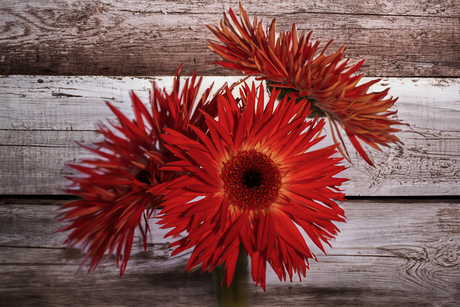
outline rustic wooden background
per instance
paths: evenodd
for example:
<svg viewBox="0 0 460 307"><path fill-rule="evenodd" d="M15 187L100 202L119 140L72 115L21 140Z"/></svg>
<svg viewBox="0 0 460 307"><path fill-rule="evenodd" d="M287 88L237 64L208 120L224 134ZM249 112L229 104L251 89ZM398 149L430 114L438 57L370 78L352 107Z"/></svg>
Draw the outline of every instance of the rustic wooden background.
<svg viewBox="0 0 460 307"><path fill-rule="evenodd" d="M122 0L86 1L69 0L4 1L0 2L0 244L0 306L214 306L214 294L210 275L184 272L187 254L169 258L168 242L152 222L153 232L146 252L136 243L127 271L120 277L111 257L93 273L87 275L85 266L77 272L84 253L76 249L68 250L61 246L66 234L52 234L61 226L54 218L59 207L70 199L61 192L66 183L62 176L68 172L63 163L88 156L73 141L87 143L95 139L94 123L111 116L103 101L109 100L126 113L130 112L128 90L133 89L145 100L153 76L167 86L179 64L184 63L183 74L188 75L194 70L219 84L236 78L237 73L207 64L217 57L206 49L206 40L212 37L204 24L217 24L227 7L237 8L237 1L187 0L167 1ZM353 164L345 173L351 180L344 187L350 199L342 204L348 218L327 256L317 253L319 262L312 262L306 280L280 283L272 271L268 272L267 292L253 288L253 306L460 306L460 4L459 0L311 1L290 0L270 1L242 1L250 14L269 20L276 16L278 30L288 30L293 21L303 30L314 30L313 38L324 42L335 39L331 50L343 44L348 45L347 54L352 59L368 59L361 70L367 77L381 77L383 82L375 88L390 86L392 95L401 97L397 103L399 119L411 124L398 135L406 144L370 154L378 166L374 169L364 164L352 153Z"/></svg>

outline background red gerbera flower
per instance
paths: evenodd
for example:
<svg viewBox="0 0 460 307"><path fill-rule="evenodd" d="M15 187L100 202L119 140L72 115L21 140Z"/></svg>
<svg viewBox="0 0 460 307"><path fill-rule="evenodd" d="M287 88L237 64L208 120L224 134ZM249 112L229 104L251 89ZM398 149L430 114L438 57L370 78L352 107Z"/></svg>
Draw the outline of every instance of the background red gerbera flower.
<svg viewBox="0 0 460 307"><path fill-rule="evenodd" d="M277 93L273 92L267 104L263 100L263 85L257 98L255 86L245 86L241 92L243 109L228 91L226 100L222 95L218 99L218 120L205 113L209 133L205 134L199 128L191 127L199 136L200 143L172 129L164 129L168 134L162 135L165 145L181 159L167 164L161 169L186 173L172 182L164 199L161 222L163 228L174 228L167 234L174 237L185 231L187 235L170 245L175 248L173 255L193 247L186 270L202 264L202 270L212 270L219 265L224 265L227 272L222 283L230 286L241 244L250 257L253 281L265 288L266 262L271 265L280 279L292 278L295 273L305 276L309 258L315 258L298 228L303 229L316 245L324 251L322 242L327 242L339 231L333 222L344 222L344 212L333 200L343 200L344 195L336 188L347 179L334 177L345 168L338 164L343 158L332 157L336 152L336 145L314 150L310 149L324 137L318 137L324 125L324 120L304 121L310 111L305 101L297 104L284 98L275 106Z"/></svg>
<svg viewBox="0 0 460 307"><path fill-rule="evenodd" d="M374 166L358 139L380 151L380 146L387 146L391 143L402 143L393 133L400 130L390 126L401 124L398 120L391 118L397 112L390 110L398 98L386 97L389 90L368 93L370 87L381 80L378 79L358 85L363 75L355 74L365 61L349 65L349 59L344 58L345 47L343 46L337 51L329 55L324 54L332 40L319 52L319 41L313 44L310 39L312 32L298 34L294 23L291 31L282 32L276 38L274 18L266 33L261 22L257 22L257 18L251 23L248 14L240 5L240 19L238 19L232 9L229 9L230 20L225 13L219 27L207 26L221 42L209 41L209 48L221 56L224 60L215 62L224 67L241 71L249 75L258 75L271 81L271 85L288 90L290 97L308 99L315 110L329 118L334 141L341 144L339 151L351 162L340 132L339 127L343 129L357 151L368 164Z"/></svg>
<svg viewBox="0 0 460 307"><path fill-rule="evenodd" d="M196 101L202 78L196 79L196 72L182 86L179 75L180 67L175 75L171 94L159 88L156 83L152 82L153 89L150 93L150 111L132 91L131 98L135 117L132 121L108 102L108 106L118 119L111 123L111 127L101 124L97 127L103 138L91 146L82 146L96 155L95 159L85 159L76 164L69 164L78 174L68 178L71 182L65 192L82 197L82 199L65 204L59 217L61 221L70 221L69 225L58 231L72 230L64 244L70 247L78 245L86 249L87 254L84 260L91 259L89 270L94 270L105 253L111 254L116 249L117 267L121 258L120 274L124 272L130 255L135 229L140 228L146 248L147 219L152 215L153 211L161 202L161 197L156 191L162 184L178 176L177 173L158 169L175 158L163 145L159 136L166 127L182 133L193 139L197 139L196 133L187 126L192 123L199 130L205 127L204 116L197 109L203 109L212 116L217 115L217 107L214 99L209 99L211 88L206 89L203 95Z"/></svg>

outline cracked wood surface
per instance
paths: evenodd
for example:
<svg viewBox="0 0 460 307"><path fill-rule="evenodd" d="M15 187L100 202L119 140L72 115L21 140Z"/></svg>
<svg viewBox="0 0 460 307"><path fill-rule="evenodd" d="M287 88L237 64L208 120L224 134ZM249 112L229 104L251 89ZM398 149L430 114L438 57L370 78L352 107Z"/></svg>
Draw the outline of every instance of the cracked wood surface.
<svg viewBox="0 0 460 307"><path fill-rule="evenodd" d="M206 29L205 24L218 24L224 11L231 7L237 12L237 1L220 1L204 0L188 1L106 0L102 1L50 0L36 1L0 1L0 74L92 75L118 75L122 76L161 75L172 75L180 63L184 63L183 73L191 74L195 69L202 75L236 75L239 73L208 64L218 58L206 48L206 42L214 36ZM376 1L307 1L291 0L267 4L262 0L242 1L250 15L262 18L267 22L276 17L278 31L290 30L292 23L296 23L300 30L313 31L313 38L324 43L334 38L331 51L345 44L348 48L346 55L355 61L367 59L361 70L367 76L410 77L460 77L460 2L455 0L443 1L380 0Z"/></svg>
<svg viewBox="0 0 460 307"><path fill-rule="evenodd" d="M74 143L88 144L99 136L94 132L95 124L107 118L115 118L103 101L108 100L127 114L132 114L129 92L132 88L146 104L151 78L115 77L65 76L4 76L0 81L0 160L3 172L0 178L0 194L61 194L66 182L63 176L70 173L63 165L67 162L72 162L91 155ZM376 168L370 167L362 161L348 144L353 164L342 174L351 180L342 185L347 195L364 196L389 196L456 195L460 194L460 107L460 79L434 78L386 78L373 89L378 91L391 86L390 94L399 98L396 104L399 118L411 126L398 126L403 130L397 134L405 144L386 148L382 152L366 148L376 164ZM240 78L204 77L203 86L215 82L215 90L226 82L232 83ZM172 77L164 77L157 80L161 86L170 86ZM327 128L328 139L322 142L325 146L333 143Z"/></svg>
<svg viewBox="0 0 460 307"><path fill-rule="evenodd" d="M314 248L318 261L311 261L307 276L300 282L298 278L291 282L280 282L272 270L268 270L266 292L249 284L253 291L253 306L432 306L457 307L460 296L460 200L409 199L405 200L351 200L340 204L347 214L347 222L338 224L341 231L332 243L332 248L326 247L327 257ZM200 275L198 269L188 275L184 270L188 257L187 253L170 258L168 244L172 240L162 238L166 232L151 222L152 235L149 236L147 250L143 251L140 234L136 235L133 252L126 272L120 278L113 255L93 273L87 274L85 265L76 273L85 254L77 249L65 250L61 245L66 233L52 234L57 228L64 226L53 219L64 200L38 199L1 199L0 205L0 300L3 306L171 306L214 306L214 297L211 277L207 274Z"/></svg>

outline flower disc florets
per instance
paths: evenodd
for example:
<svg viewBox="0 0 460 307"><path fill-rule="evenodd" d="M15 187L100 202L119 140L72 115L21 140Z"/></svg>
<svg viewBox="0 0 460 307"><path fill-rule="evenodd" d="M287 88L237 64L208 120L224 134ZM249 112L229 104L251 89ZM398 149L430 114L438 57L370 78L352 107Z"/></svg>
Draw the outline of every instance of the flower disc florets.
<svg viewBox="0 0 460 307"><path fill-rule="evenodd" d="M279 169L275 162L266 155L251 149L250 151L242 151L225 163L222 170L221 177L224 182L224 192L228 195L229 203L243 210L249 210L268 209L273 202L277 200L281 184L281 177Z"/></svg>
<svg viewBox="0 0 460 307"><path fill-rule="evenodd" d="M272 91L268 102L264 102L264 88L261 84L259 91L253 82L251 87L245 83L240 90L241 100L235 99L229 89L217 99L218 117L206 116L208 134L190 125L197 134L201 143L171 129L166 129L161 138L174 155L180 159L169 163L161 169L184 173L165 190L159 224L164 228L172 228L167 236L184 236L172 243L173 256L193 247L186 270L190 270L199 265L205 270L212 271L222 264L226 268L221 285L231 285L235 273L239 253L242 248L251 260L251 273L253 280L265 290L267 264L271 266L280 280L292 279L294 274L305 277L309 259L316 259L303 236L308 235L314 244L324 252L323 242L327 243L339 232L335 222L345 222L344 212L334 200L343 200L344 195L337 187L346 180L335 176L346 168L339 164L343 159L333 156L337 153L336 146L313 149L324 138L319 135L325 124L324 119L305 120L310 113L309 106L305 101L296 104L294 99L288 100L288 96L276 103L279 91Z"/></svg>

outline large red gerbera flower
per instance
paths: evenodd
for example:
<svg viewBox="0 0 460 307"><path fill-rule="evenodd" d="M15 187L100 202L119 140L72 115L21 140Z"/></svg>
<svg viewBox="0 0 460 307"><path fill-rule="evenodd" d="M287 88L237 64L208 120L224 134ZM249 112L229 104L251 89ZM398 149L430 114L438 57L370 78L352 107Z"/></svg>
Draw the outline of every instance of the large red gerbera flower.
<svg viewBox="0 0 460 307"><path fill-rule="evenodd" d="M206 127L203 114L197 110L202 109L212 116L218 115L215 100L209 101L210 88L207 89L194 107L202 79L197 79L195 73L180 86L179 68L175 76L172 92L169 94L152 82L153 90L150 94L150 111L132 91L131 96L135 119L129 119L107 101L107 105L117 117L117 122L110 123L113 127L100 124L98 128L104 138L90 147L82 146L98 156L93 159L85 159L76 164L69 165L80 174L69 178L72 182L66 190L69 193L82 197L82 199L65 204L62 208L64 212L59 215L61 221L71 221L69 225L58 231L72 230L65 242L69 247L80 245L88 251L84 261L91 259L89 270L94 270L105 253L111 254L116 247L117 267L123 254L119 273L124 273L130 255L135 229L140 228L146 246L147 219L152 215L153 211L161 202L161 197L154 191L159 185L177 177L177 173L162 170L158 168L175 158L163 145L159 136L166 127L184 134L193 139L197 139L195 132L187 127L191 123L199 130Z"/></svg>
<svg viewBox="0 0 460 307"><path fill-rule="evenodd" d="M357 139L381 151L379 145L386 146L390 143L401 143L398 137L392 134L400 130L392 127L400 122L391 118L397 112L389 110L398 98L386 98L389 88L381 92L374 92L368 93L369 88L380 80L375 80L359 85L362 75L355 74L365 60L349 66L349 60L344 58L345 46L330 55L325 55L326 48L331 44L332 40L319 52L319 41L314 44L310 41L311 32L298 34L294 23L291 31L283 32L276 38L274 18L266 34L261 23L255 17L252 24L247 13L242 7L240 2L240 12L241 16L239 20L230 8L229 13L231 20L224 13L224 18L219 27L207 26L223 45L210 41L209 48L221 56L224 61L215 61L224 67L241 71L249 75L261 75L263 79L268 79L276 87L289 89L289 96L295 98L306 98L311 102L314 109L319 109L319 113L329 118L334 139L337 144L339 139L342 145L339 149L343 156L350 160L338 128L340 126L346 133L352 144L367 163L373 166L372 162Z"/></svg>
<svg viewBox="0 0 460 307"><path fill-rule="evenodd" d="M185 231L186 236L170 245L175 248L173 255L194 247L187 266L187 271L201 263L203 270L212 270L218 265L225 264L226 274L222 283L230 286L241 243L251 259L253 280L265 289L266 262L271 265L280 279L286 279L286 271L291 279L294 273L305 276L309 258L314 257L297 226L303 229L317 246L324 252L322 241L327 243L339 230L332 221L344 222L344 212L332 199L343 200L344 195L336 188L347 179L333 177L345 168L338 164L343 158L333 157L337 146L330 146L322 149L310 150L324 137L318 137L325 120L304 121L310 111L308 105L303 102L296 104L284 97L275 108L277 93L273 92L266 106L263 99L263 86L257 99L254 85L250 90L247 85L241 92L244 107L242 111L231 94L227 93L227 99L222 96L218 98L218 120L205 113L208 133L204 134L199 128L191 127L199 136L199 142L171 129L165 129L168 134L161 135L167 147L181 159L167 164L161 169L186 173L172 182L164 199L161 222L163 228L174 228L167 235L176 236Z"/></svg>

